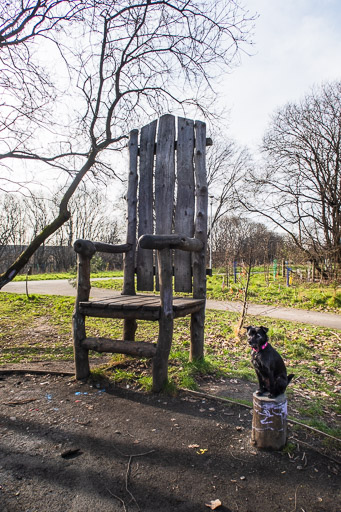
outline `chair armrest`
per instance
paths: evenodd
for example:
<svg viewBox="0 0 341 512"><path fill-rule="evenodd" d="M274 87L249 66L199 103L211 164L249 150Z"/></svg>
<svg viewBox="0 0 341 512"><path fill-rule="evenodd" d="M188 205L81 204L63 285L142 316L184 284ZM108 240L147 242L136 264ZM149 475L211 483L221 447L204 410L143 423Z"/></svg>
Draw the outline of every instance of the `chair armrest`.
<svg viewBox="0 0 341 512"><path fill-rule="evenodd" d="M177 234L163 235L151 235L147 234L141 236L138 242L140 247L144 249L153 249L162 250L167 248L176 249L180 249L185 251L198 252L202 250L204 245L202 241L197 239L188 237L184 235Z"/></svg>
<svg viewBox="0 0 341 512"><path fill-rule="evenodd" d="M125 253L131 250L132 246L131 244L110 244L99 242L94 242L87 240L78 239L74 243L74 251L87 257L92 257L95 252L112 253Z"/></svg>

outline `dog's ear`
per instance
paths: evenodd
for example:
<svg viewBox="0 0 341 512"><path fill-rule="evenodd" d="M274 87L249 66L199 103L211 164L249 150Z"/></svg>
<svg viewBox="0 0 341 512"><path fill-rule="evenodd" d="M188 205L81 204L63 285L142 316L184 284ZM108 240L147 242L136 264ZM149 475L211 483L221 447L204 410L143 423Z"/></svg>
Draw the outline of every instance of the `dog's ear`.
<svg viewBox="0 0 341 512"><path fill-rule="evenodd" d="M264 332L267 333L269 329L267 327L261 326L261 330L262 328Z"/></svg>

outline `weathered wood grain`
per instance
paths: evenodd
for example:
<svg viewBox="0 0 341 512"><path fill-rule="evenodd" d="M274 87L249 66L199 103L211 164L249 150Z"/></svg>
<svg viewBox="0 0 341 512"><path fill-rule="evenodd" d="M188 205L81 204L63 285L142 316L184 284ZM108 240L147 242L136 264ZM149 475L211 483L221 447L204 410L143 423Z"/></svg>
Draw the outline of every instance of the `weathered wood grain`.
<svg viewBox="0 0 341 512"><path fill-rule="evenodd" d="M155 234L168 234L172 232L173 209L174 201L175 175L175 154L174 150L175 134L175 120L173 116L167 114L161 117L159 121L157 144L157 149L155 167L155 215L156 219L155 226Z"/></svg>
<svg viewBox="0 0 341 512"><path fill-rule="evenodd" d="M88 337L82 341L82 346L88 350L93 350L102 353L120 353L129 355L133 356L150 358L154 356L156 352L156 344L148 342L140 342L124 340L114 340L106 338L98 337Z"/></svg>
<svg viewBox="0 0 341 512"><path fill-rule="evenodd" d="M181 249L181 251L192 252L200 252L203 248L203 242L199 240L194 238L190 238L184 235L176 234L171 234L167 235L143 235L139 240L139 245L144 248L149 249L156 249L160 250L168 248Z"/></svg>
<svg viewBox="0 0 341 512"><path fill-rule="evenodd" d="M174 153L175 131L175 121L174 116L166 115L160 118L158 132L155 173L155 203L156 225L156 234L168 234L172 232L173 211L175 180L175 157ZM154 391L160 391L167 381L168 375L168 359L171 346L173 331L173 301L172 278L172 253L170 249L165 249L157 252L161 307L159 326L159 335L158 339L157 352L153 360L153 387Z"/></svg>
<svg viewBox="0 0 341 512"><path fill-rule="evenodd" d="M156 120L141 129L140 140L140 161L139 168L140 172L138 206L138 238L145 234L153 234L153 186L154 164L154 150L157 124ZM153 291L154 287L153 262L153 251L145 250L139 246L137 250L137 290L148 291Z"/></svg>
<svg viewBox="0 0 341 512"><path fill-rule="evenodd" d="M124 275L123 294L135 295L135 265L136 243L137 217L137 197L138 175L138 130L131 130L128 147L129 149L129 171L127 197L127 231L126 242L131 246L131 250L127 253L125 253L123 261ZM135 339L135 334L137 327L136 319L125 318L124 322L123 333L123 338L132 341Z"/></svg>
<svg viewBox="0 0 341 512"><path fill-rule="evenodd" d="M258 449L276 450L280 450L285 446L287 439L287 400L285 394L279 396L273 399L271 399L265 396L258 396L255 392L253 395L253 409L252 430L251 441Z"/></svg>
<svg viewBox="0 0 341 512"><path fill-rule="evenodd" d="M88 350L81 345L82 340L86 338L85 321L85 315L80 310L80 301L89 301L90 287L90 257L85 256L82 254L77 254L77 293L73 315L72 324L73 322L73 333L74 355L75 368L76 378L81 380L87 378L90 373L90 369L88 355Z"/></svg>
<svg viewBox="0 0 341 512"><path fill-rule="evenodd" d="M207 238L207 221L208 199L208 191L206 171L206 124L196 120L195 127L196 142L195 147L195 168L196 190L196 208L195 231L195 237L203 243L203 251L193 254L193 298L199 298L206 299L206 260ZM205 306L201 311L192 315L191 320L191 339L190 360L203 358L204 353L204 335L205 313Z"/></svg>
<svg viewBox="0 0 341 512"><path fill-rule="evenodd" d="M117 254L120 253L125 253L131 250L131 244L110 244L99 242L90 241L88 240L79 239L74 242L74 249L76 253L82 254L90 257L97 252Z"/></svg>
<svg viewBox="0 0 341 512"><path fill-rule="evenodd" d="M194 234L195 194L194 169L193 161L194 141L194 122L188 119L178 118L177 157L177 197L175 211L175 233L180 233L192 238ZM175 291L184 292L192 292L192 256L181 251L176 250L174 256L174 285Z"/></svg>
<svg viewBox="0 0 341 512"><path fill-rule="evenodd" d="M137 219L137 188L138 182L137 163L138 141L138 130L131 130L128 147L129 149L129 173L128 177L127 204L127 230L126 243L130 245L133 248L125 254L123 262L124 270L124 278L123 293L133 295L135 294L135 259L136 241Z"/></svg>
<svg viewBox="0 0 341 512"><path fill-rule="evenodd" d="M173 335L173 323L175 318L191 315L191 338L190 359L203 358L206 287L207 207L208 201L205 156L207 142L205 124L182 118L178 119L178 140L175 142L175 117L170 115L160 117L156 142L157 121L141 129L139 148L137 130L131 131L129 141L129 169L127 198L127 227L126 244L114 245L84 240L77 241L75 245L79 266L76 303L73 319L75 361L77 378L86 378L89 374L88 350L123 353L143 357L153 357L153 391L160 391L168 379L168 361ZM113 253L124 252L124 274L123 295L95 301L89 301L90 285L90 259L96 251ZM104 318L118 318L124 320L123 340L86 337L85 316ZM138 319L159 321L159 335L157 344L134 342ZM136 295L134 277L135 267L137 267L137 289L153 291L153 265L157 267L156 284L159 280L160 295ZM173 297L173 269L176 290L191 291L193 281L193 298ZM177 179L175 175L175 157L177 151ZM177 190L176 206L174 204L174 194ZM139 245L136 252L137 234L139 239ZM138 184L138 170L141 174Z"/></svg>

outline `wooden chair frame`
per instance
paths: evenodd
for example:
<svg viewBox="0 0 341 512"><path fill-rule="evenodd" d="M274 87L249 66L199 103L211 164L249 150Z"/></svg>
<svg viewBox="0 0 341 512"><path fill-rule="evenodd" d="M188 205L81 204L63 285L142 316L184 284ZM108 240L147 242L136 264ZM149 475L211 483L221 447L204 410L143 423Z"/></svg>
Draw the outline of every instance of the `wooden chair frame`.
<svg viewBox="0 0 341 512"><path fill-rule="evenodd" d="M206 147L206 128L204 123L178 118L177 141L175 135L175 117L170 115L165 115L141 129L139 146L139 132L134 129L129 135L129 170L127 200L127 229L126 244L113 245L81 240L75 241L74 248L78 255L77 295L73 317L73 332L76 379L86 379L90 372L88 353L90 349L100 352L122 353L140 357L153 357L153 391L160 391L168 379L168 359L172 343L174 318L191 315L190 360L202 358L204 353L204 334L206 291L206 262L208 194L205 159ZM90 261L95 252L124 253L124 277L123 292L121 296L97 301L90 301ZM109 318L120 318L124 320L123 340L86 337L85 320L86 316ZM134 341L138 319L159 321L159 334L157 343ZM149 291L159 288L160 295L135 294L135 271L137 271L137 290ZM193 297L173 297L173 272L175 291L193 291ZM158 123L157 143L155 136ZM175 202L174 196L175 188L177 197ZM151 208L155 205L155 215ZM157 264L155 269L155 252Z"/></svg>

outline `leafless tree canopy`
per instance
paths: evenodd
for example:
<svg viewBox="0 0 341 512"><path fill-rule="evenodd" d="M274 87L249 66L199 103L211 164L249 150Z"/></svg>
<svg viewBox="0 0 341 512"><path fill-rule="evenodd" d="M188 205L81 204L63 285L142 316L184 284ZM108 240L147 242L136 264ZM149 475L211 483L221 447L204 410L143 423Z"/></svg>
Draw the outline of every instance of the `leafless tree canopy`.
<svg viewBox="0 0 341 512"><path fill-rule="evenodd" d="M226 215L221 217L215 226L213 240L214 264L218 266L223 266L227 264L232 264L234 260L240 264L242 263L255 265L256 264L271 263L276 258L281 258L288 255L286 244L284 237L279 234L272 231L263 224L258 222L253 222L246 218L239 216L230 216Z"/></svg>
<svg viewBox="0 0 341 512"><path fill-rule="evenodd" d="M1 59L4 70L0 84L4 94L0 120L1 134L0 159L39 159L46 163L76 173L83 162L92 159L91 167L101 165L101 171L108 170L107 160L98 158L103 149L113 148L141 118L178 108L185 112L190 108L200 108L206 116L213 98L212 91L213 79L223 67L231 65L240 47L246 40L250 17L240 9L237 2L221 0L205 2L176 0L172 2L157 0L136 3L125 0L74 1L30 0L23 3L17 0L10 3L11 9L3 8L0 32Z"/></svg>
<svg viewBox="0 0 341 512"><path fill-rule="evenodd" d="M253 176L251 183L254 193L250 189L248 195L242 200L249 210L262 214L286 231L300 248L304 248L310 259L321 265L325 261L332 267L341 265L341 171L340 167L341 147L341 81L325 85L305 97L301 103L287 105L274 115L271 127L264 139L264 150L267 157L265 169L257 176Z"/></svg>
<svg viewBox="0 0 341 512"><path fill-rule="evenodd" d="M27 253L7 271L0 281L0 287L14 276L38 246L69 218L68 202L85 176L113 178L117 175L113 151L122 149L129 131L136 123L167 111L208 115L214 98L213 86L215 77L233 64L239 51L246 43L253 18L241 8L237 0L187 0L149 0L138 2L127 0L28 0L24 1L14 0L0 10L0 29L1 63L4 71L0 79L2 102L0 110L0 165L2 169L0 184L5 190L30 186L30 180L17 176L17 170L25 163L31 171L57 170L65 183L65 193L60 202L58 214L32 242Z"/></svg>
<svg viewBox="0 0 341 512"><path fill-rule="evenodd" d="M242 188L245 180L253 168L252 160L249 151L245 148L241 148L232 140L221 135L213 135L214 142L212 146L208 148L207 157L208 182L209 190L209 197L212 204L212 218L210 222L212 229L221 218L229 214L235 214L239 207L237 190Z"/></svg>
<svg viewBox="0 0 341 512"><path fill-rule="evenodd" d="M68 221L46 241L46 245L57 246L66 246L70 247L77 238L100 240L107 243L118 243L120 234L117 219L115 218L113 204L96 189L88 190L78 190L69 202L70 217ZM7 245L12 247L11 253L18 255L21 247L29 244L31 239L37 236L46 225L51 222L58 211L58 193L46 199L38 193L34 196L28 197L11 194L0 194L0 260L7 251Z"/></svg>

